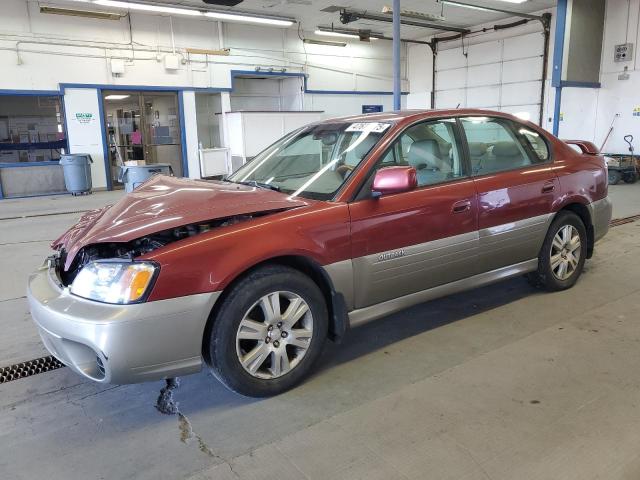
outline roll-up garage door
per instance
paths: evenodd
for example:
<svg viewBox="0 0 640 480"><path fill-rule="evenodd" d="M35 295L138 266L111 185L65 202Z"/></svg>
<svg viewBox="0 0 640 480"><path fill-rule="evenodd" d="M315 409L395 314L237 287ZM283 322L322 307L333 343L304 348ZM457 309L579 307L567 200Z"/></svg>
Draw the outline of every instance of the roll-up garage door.
<svg viewBox="0 0 640 480"><path fill-rule="evenodd" d="M502 39L468 45L462 46L460 40L439 44L435 67L435 108L484 108L512 113L527 112L531 120L537 124L539 118L542 83L542 71L544 47L544 37L541 31ZM455 43L459 46L451 48Z"/></svg>

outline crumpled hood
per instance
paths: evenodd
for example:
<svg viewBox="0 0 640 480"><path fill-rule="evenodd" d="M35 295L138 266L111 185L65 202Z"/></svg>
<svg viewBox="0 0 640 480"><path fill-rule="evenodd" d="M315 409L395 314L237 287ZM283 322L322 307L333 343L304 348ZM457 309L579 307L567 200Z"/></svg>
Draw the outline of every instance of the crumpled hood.
<svg viewBox="0 0 640 480"><path fill-rule="evenodd" d="M275 191L225 182L203 181L157 175L113 205L88 212L80 218L79 222L50 245L57 250L64 248L67 253L64 269L68 269L79 250L86 245L110 242L127 242L157 232L190 224L245 214L260 213L293 208L307 205L309 201L297 198L291 198L284 194Z"/></svg>

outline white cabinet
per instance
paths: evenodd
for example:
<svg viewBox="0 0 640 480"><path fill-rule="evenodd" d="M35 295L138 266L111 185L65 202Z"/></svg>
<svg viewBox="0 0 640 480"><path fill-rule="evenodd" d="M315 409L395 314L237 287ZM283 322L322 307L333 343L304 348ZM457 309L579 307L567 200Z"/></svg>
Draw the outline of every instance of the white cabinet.
<svg viewBox="0 0 640 480"><path fill-rule="evenodd" d="M235 168L238 163L243 163L255 156L284 135L305 125L321 120L323 116L322 112L315 111L261 112L238 111L225 113L225 120L229 137L229 145Z"/></svg>

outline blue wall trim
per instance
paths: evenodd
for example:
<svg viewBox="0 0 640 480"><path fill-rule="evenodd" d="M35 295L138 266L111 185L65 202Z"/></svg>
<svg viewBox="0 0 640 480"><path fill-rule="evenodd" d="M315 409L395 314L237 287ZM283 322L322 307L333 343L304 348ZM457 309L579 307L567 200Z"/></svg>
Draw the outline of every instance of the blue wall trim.
<svg viewBox="0 0 640 480"><path fill-rule="evenodd" d="M99 84L87 84L65 83L60 84L60 91L63 95L67 88L93 88L97 89L119 91L123 90L144 91L169 92L174 92L184 90L208 92L214 93L224 91L230 91L230 88L208 88L184 86L155 86L133 85L121 85Z"/></svg>
<svg viewBox="0 0 640 480"><path fill-rule="evenodd" d="M599 82L591 82L571 81L561 81L561 82L560 86L564 88L564 87L585 88L601 88L601 83Z"/></svg>
<svg viewBox="0 0 640 480"><path fill-rule="evenodd" d="M0 169L9 168L21 168L25 167L48 166L59 166L59 160L53 160L51 161L47 161L25 162L14 162L0 163Z"/></svg>
<svg viewBox="0 0 640 480"><path fill-rule="evenodd" d="M0 95L26 96L60 96L62 93L58 90L18 90L4 89L0 89Z"/></svg>
<svg viewBox="0 0 640 480"><path fill-rule="evenodd" d="M181 134L181 143L182 165L183 169L182 176L187 177L189 176L188 165L188 161L186 143L186 130L185 126L184 105L183 91L178 91L178 101L179 117Z"/></svg>

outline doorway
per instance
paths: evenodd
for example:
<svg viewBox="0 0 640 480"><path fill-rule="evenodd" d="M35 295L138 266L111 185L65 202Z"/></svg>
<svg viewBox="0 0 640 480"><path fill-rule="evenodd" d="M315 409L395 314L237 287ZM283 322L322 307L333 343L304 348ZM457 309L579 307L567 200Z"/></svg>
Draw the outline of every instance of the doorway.
<svg viewBox="0 0 640 480"><path fill-rule="evenodd" d="M103 90L103 102L111 181L115 188L122 188L122 183L118 181L119 168L127 162L135 161L146 164L170 164L175 176L184 176L183 170L180 120L178 113L178 92L113 91Z"/></svg>

